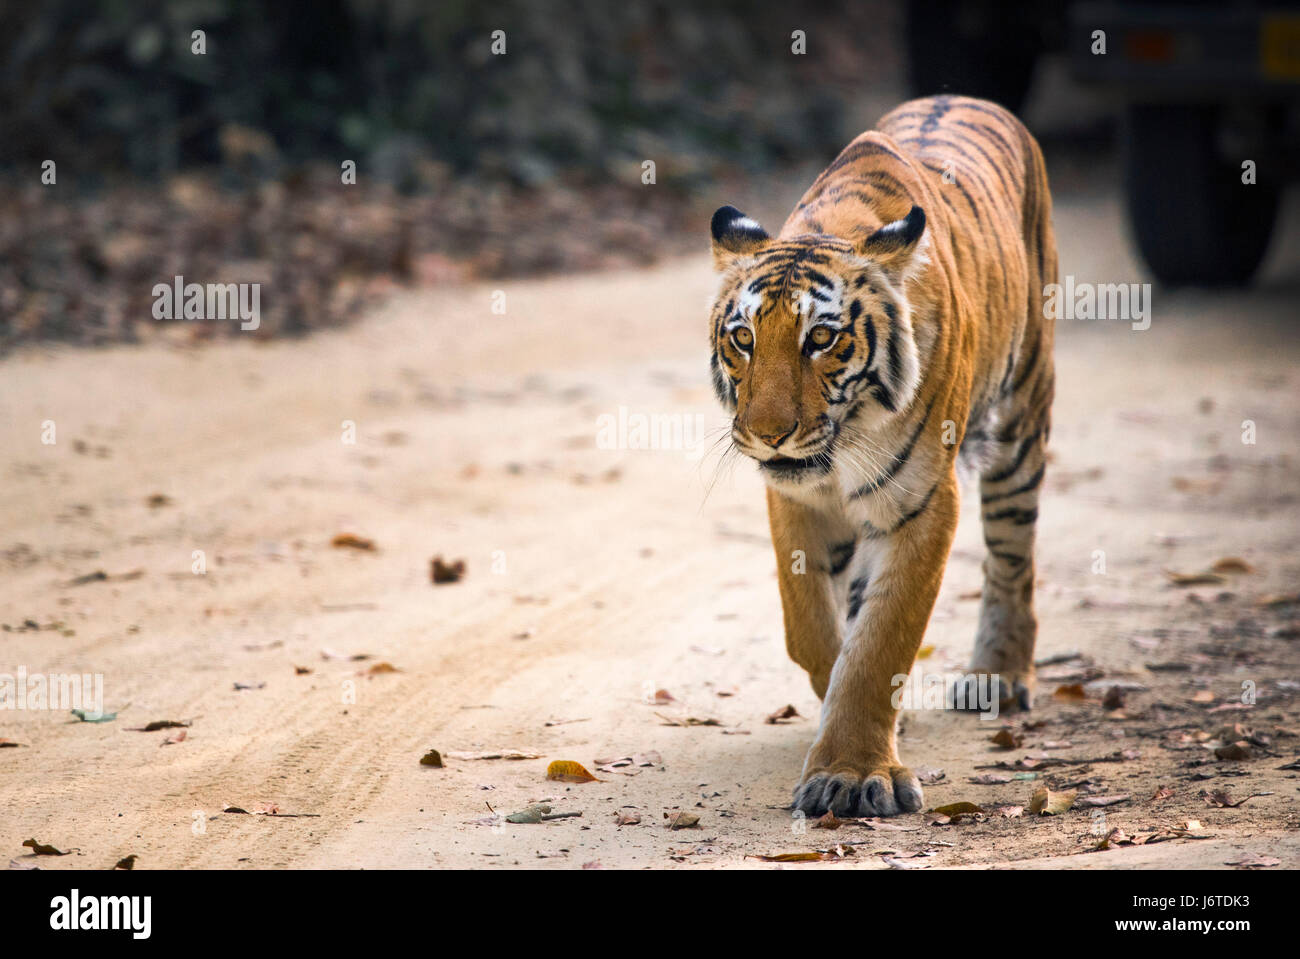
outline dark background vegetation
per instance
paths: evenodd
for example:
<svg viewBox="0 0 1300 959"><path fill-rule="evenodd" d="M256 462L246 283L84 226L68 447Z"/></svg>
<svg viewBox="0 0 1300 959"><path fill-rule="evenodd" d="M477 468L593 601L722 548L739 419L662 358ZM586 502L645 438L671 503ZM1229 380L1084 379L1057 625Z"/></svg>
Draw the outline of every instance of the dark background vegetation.
<svg viewBox="0 0 1300 959"><path fill-rule="evenodd" d="M104 343L150 335L151 286L179 274L198 282L264 282L262 336L340 323L389 283L591 268L651 259L702 245L712 188L727 177L763 175L803 157L831 157L852 134L845 109L875 76L900 70L894 4L754 3L442 2L187 0L92 3L54 0L0 6L0 190L0 348L40 337ZM790 56L791 30L806 30L812 55ZM57 186L40 185L41 162L57 161ZM340 163L357 162L357 185L340 184ZM507 55L491 55L491 32L506 30ZM656 161L656 188L640 183L645 159ZM206 55L190 52L194 29L206 31ZM189 323L195 336L216 332Z"/></svg>

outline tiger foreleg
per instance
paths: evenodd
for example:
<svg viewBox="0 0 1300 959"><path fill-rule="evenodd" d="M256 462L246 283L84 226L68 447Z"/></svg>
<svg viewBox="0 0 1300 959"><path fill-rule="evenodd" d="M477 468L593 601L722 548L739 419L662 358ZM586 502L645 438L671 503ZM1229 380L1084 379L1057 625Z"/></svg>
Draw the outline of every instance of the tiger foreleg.
<svg viewBox="0 0 1300 959"><path fill-rule="evenodd" d="M795 808L810 816L830 811L839 816L887 816L920 809L924 798L917 777L899 761L896 745L897 708L894 694L912 670L940 584L957 519L957 491L955 477L950 475L939 481L925 508L874 542L872 575L861 596L861 607L849 627L830 676L818 733L806 759L800 783L795 789Z"/></svg>

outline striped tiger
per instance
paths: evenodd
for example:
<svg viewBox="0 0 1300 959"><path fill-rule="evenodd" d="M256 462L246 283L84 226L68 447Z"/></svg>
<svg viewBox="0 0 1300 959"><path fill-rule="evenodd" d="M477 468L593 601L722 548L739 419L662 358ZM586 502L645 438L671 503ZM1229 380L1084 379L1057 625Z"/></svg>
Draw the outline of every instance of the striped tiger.
<svg viewBox="0 0 1300 959"><path fill-rule="evenodd" d="M991 683L1001 705L1029 708L1034 679L1034 535L1054 388L1053 325L1043 308L1044 286L1056 282L1057 264L1045 163L1037 141L1011 113L994 103L960 96L938 96L903 103L850 143L808 189L775 238L731 205L712 216L712 256L721 281L711 313L713 385L732 418L733 448L754 459L765 482L788 654L807 671L822 705L819 727L795 789L794 806L806 815L885 816L922 808L919 779L897 758L894 689L913 664L935 602L958 519L958 467L978 476L987 557L969 684Z"/></svg>

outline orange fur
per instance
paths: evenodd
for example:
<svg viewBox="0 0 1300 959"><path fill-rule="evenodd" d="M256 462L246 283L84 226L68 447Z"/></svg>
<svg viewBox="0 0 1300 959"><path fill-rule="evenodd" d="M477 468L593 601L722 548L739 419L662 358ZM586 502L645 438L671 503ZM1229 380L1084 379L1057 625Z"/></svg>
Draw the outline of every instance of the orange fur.
<svg viewBox="0 0 1300 959"><path fill-rule="evenodd" d="M922 790L899 760L895 744L894 678L910 672L937 594L958 518L957 454L979 471L988 559L972 672L999 677L999 698L1027 700L1033 684L1033 530L1053 393L1052 325L1042 309L1043 287L1057 279L1046 168L1035 140L1009 112L991 103L959 96L906 102L852 142L812 184L775 239L729 206L715 214L713 255L722 279L712 316L714 385L722 402L734 412L733 441L764 473L789 655L806 669L823 705L820 729L808 755L794 802L805 813L885 815L920 807Z"/></svg>

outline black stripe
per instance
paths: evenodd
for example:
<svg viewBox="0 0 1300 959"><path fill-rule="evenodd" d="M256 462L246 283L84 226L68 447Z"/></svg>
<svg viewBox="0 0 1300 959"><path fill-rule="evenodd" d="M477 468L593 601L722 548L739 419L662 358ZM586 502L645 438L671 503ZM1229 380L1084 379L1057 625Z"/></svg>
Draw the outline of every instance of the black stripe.
<svg viewBox="0 0 1300 959"><path fill-rule="evenodd" d="M1003 481L1014 475L1023 463L1029 452L1038 439L1041 431L1037 431L1022 440L1017 454L1013 462L1007 467L993 474L982 477L982 483L995 483Z"/></svg>
<svg viewBox="0 0 1300 959"><path fill-rule="evenodd" d="M1037 508L1025 509L1010 507L991 514L983 514L983 521L987 523L1008 520L1017 525L1029 525L1036 521L1038 514Z"/></svg>
<svg viewBox="0 0 1300 959"><path fill-rule="evenodd" d="M899 472L907 462L924 430L933 409L935 401L931 400L926 409L925 413L916 429L901 451L895 454L890 466L879 476L866 484L853 493L853 497L861 497L872 493L879 489Z"/></svg>
<svg viewBox="0 0 1300 959"><path fill-rule="evenodd" d="M1028 492L1038 487L1045 475L1045 464L1040 466L1027 482L1013 490L1003 493L981 498L981 501L984 505Z"/></svg>

